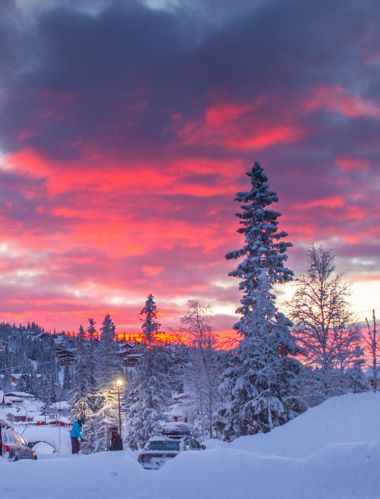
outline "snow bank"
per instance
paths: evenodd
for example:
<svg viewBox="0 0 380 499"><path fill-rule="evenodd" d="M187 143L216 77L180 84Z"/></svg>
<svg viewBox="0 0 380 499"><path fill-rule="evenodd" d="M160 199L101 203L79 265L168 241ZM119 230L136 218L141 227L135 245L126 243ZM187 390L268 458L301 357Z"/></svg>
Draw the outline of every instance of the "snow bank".
<svg viewBox="0 0 380 499"><path fill-rule="evenodd" d="M77 456L12 463L0 463L0 498L5 499L106 499L240 499L378 499L380 495L380 475L379 471L380 455L380 395L364 394L332 399L269 434L239 439L231 444L218 444L213 440L213 448L204 451L184 452L168 463L159 471L145 471L128 452L111 452L88 456Z"/></svg>
<svg viewBox="0 0 380 499"><path fill-rule="evenodd" d="M47 456L51 457L50 456L55 453L55 451L54 447L53 447L47 443L43 442L38 442L33 448L38 458L39 459L43 458Z"/></svg>
<svg viewBox="0 0 380 499"><path fill-rule="evenodd" d="M242 437L229 444L231 448L243 449L266 455L277 455L291 457L305 457L333 443L351 443L380 441L380 393L366 393L362 394L349 394L339 397L334 397L306 412L285 425L277 428L267 434L259 434L253 437Z"/></svg>

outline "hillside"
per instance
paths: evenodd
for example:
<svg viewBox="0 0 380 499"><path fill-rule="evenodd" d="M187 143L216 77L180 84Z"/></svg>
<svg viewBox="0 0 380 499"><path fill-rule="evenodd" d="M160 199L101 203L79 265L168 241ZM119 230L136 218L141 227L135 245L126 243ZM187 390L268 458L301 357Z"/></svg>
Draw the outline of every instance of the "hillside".
<svg viewBox="0 0 380 499"><path fill-rule="evenodd" d="M332 398L306 412L287 424L274 430L267 434L260 434L253 437L242 437L229 444L229 448L235 448L268 455L276 455L297 458L306 457L329 446L340 444L348 444L364 442L380 441L380 393L363 393L361 394L350 394Z"/></svg>

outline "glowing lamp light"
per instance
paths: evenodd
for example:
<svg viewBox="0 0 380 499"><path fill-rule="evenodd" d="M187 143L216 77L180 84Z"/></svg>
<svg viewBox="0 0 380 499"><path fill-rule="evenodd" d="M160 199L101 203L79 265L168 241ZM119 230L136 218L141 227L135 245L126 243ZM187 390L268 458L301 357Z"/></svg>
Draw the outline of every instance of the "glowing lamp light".
<svg viewBox="0 0 380 499"><path fill-rule="evenodd" d="M121 388L124 384L124 380L121 378L117 378L115 382L116 386L119 388Z"/></svg>

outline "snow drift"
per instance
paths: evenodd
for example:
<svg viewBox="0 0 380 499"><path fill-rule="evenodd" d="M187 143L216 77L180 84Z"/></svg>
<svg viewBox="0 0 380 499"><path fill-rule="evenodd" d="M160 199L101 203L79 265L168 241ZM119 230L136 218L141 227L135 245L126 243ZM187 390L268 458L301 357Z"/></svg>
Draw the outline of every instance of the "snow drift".
<svg viewBox="0 0 380 499"><path fill-rule="evenodd" d="M366 393L364 394L348 394L344 396L332 398L306 412L283 426L277 428L266 434L259 434L254 437L240 437L230 444L230 448L237 448L267 455L279 455L289 457L305 457L328 446L341 443L352 443L380 441L380 394Z"/></svg>
<svg viewBox="0 0 380 499"><path fill-rule="evenodd" d="M241 438L230 444L210 442L210 449L200 452L185 452L166 464L160 471L145 471L128 452L105 453L89 456L64 457L33 462L29 461L10 463L0 460L0 497L6 499L70 499L126 499L233 499L349 499L353 498L374 499L380 497L380 394L348 395L331 399L306 413L284 426L268 434Z"/></svg>

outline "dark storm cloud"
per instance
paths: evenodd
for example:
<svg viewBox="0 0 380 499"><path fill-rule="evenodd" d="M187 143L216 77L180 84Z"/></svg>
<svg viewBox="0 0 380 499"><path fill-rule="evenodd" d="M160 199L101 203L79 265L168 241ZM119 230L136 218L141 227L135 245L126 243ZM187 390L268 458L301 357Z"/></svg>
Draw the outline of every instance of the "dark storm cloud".
<svg viewBox="0 0 380 499"><path fill-rule="evenodd" d="M161 64L178 46L179 37L172 15L145 10L136 6L131 10L110 9L101 16L94 16L62 9L44 12L37 21L36 32L36 45L39 55L39 64L29 72L20 76L14 92L14 97L5 107L6 119L2 133L14 147L21 145L14 140L24 128L35 130L32 138L26 141L30 145L52 153L75 154L74 142L80 140L89 141L102 138L106 145L114 140L108 135L116 136L119 128L123 136L130 127L138 127L139 112L138 101L145 105L146 93L154 82L144 81L144 76L150 72L152 64ZM149 137L149 126L145 131Z"/></svg>
<svg viewBox="0 0 380 499"><path fill-rule="evenodd" d="M179 113L187 120L201 114L215 92L237 100L249 101L269 91L274 96L261 112L275 117L284 106L283 99L295 98L314 84L344 82L350 85L359 76L364 48L377 40L378 35L373 29L368 32L368 12L371 11L370 28L376 23L380 9L376 2L288 2L262 2L249 10L243 1L234 9L235 16L230 15L227 2L220 4L219 11L229 13L229 21L216 28L204 22L202 36L194 32L199 11L205 19L211 19L215 5L210 1L197 9L184 6L174 11L153 10L136 3L111 2L96 15L68 8L54 8L40 12L21 43L14 15L0 35L5 41L2 47L9 72L21 63L10 48L16 33L18 50L21 44L30 52L30 36L34 36L35 64L25 64L28 70L19 75L11 96L2 108L5 118L0 126L2 148L11 150L28 145L50 154L71 158L83 154L86 144L96 142L108 149L135 155L143 154L140 149L154 150L173 143L172 114ZM13 68L8 66L14 56ZM29 132L20 137L21 130Z"/></svg>

